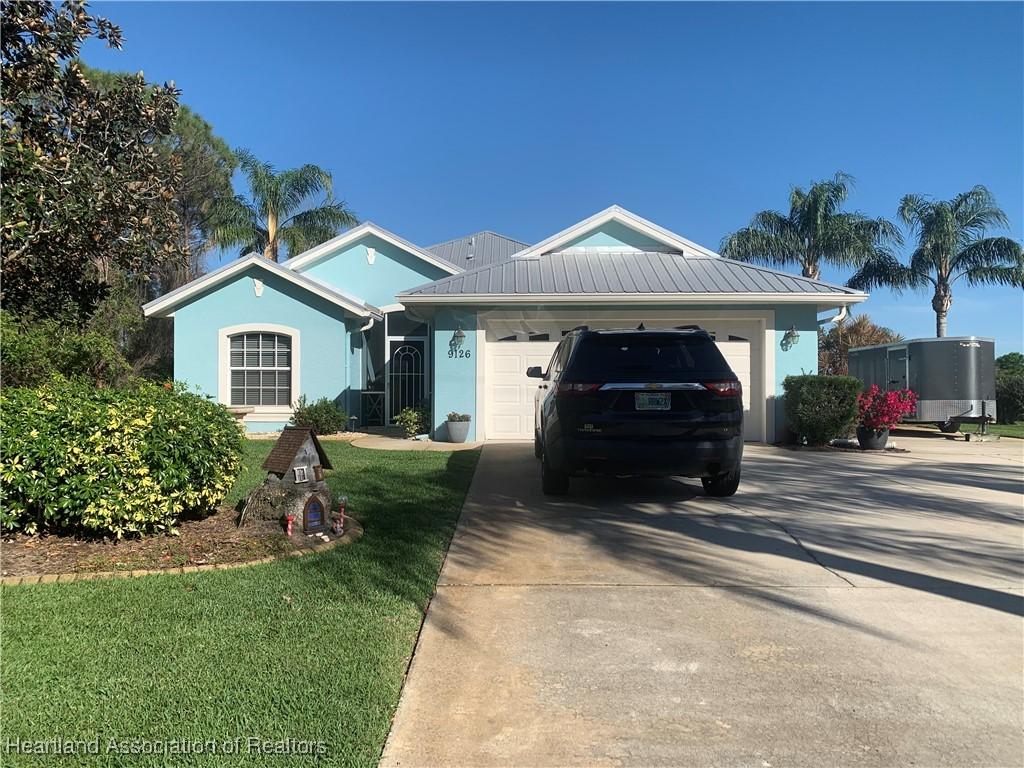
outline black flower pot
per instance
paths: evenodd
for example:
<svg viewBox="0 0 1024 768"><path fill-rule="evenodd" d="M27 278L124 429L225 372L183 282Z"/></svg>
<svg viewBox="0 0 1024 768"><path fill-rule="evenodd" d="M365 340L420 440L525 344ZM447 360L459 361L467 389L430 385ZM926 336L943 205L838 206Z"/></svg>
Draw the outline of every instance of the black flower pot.
<svg viewBox="0 0 1024 768"><path fill-rule="evenodd" d="M858 426L856 435L861 448L865 450L884 450L888 442L889 433L889 429L876 430L863 426Z"/></svg>

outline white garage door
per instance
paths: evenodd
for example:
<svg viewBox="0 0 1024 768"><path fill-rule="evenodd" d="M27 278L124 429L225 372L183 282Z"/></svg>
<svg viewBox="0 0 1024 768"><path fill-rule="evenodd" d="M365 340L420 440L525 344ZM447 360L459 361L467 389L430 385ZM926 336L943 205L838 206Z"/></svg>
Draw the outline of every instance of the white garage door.
<svg viewBox="0 0 1024 768"><path fill-rule="evenodd" d="M752 395L751 364L750 341L717 341L717 345L731 368L741 383L744 409L744 441L760 441L760 423L751 409Z"/></svg>
<svg viewBox="0 0 1024 768"><path fill-rule="evenodd" d="M486 438L496 440L533 439L534 397L540 381L526 377L525 372L528 367L539 366L545 371L558 341L488 341L485 367L486 405L485 432Z"/></svg>
<svg viewBox="0 0 1024 768"><path fill-rule="evenodd" d="M485 437L489 440L533 439L534 411L534 398L539 381L525 376L527 367L538 366L545 370L561 336L561 329L553 327L548 334L551 341L529 341L530 334L536 339L539 328L534 325L532 332L510 333L507 326L496 332L488 332L484 360L485 389L484 418ZM755 328L738 327L731 323L728 328L714 329L707 323L703 326L716 335L718 346L742 384L745 415L744 420L744 439L748 441L763 441L763 399L759 380L753 369L752 338L756 341ZM669 324L661 320L660 327L687 324L681 321ZM746 337L736 336L741 331Z"/></svg>

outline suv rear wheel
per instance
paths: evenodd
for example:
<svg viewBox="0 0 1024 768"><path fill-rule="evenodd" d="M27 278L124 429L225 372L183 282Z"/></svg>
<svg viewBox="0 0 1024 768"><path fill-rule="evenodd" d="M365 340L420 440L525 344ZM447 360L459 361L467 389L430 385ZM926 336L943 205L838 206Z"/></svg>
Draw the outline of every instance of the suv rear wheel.
<svg viewBox="0 0 1024 768"><path fill-rule="evenodd" d="M717 497L726 497L734 495L737 491L740 480L740 470L738 468L733 471L706 478L701 478L702 484L708 496Z"/></svg>
<svg viewBox="0 0 1024 768"><path fill-rule="evenodd" d="M569 489L569 477L567 473L563 472L558 472L551 468L546 453L542 453L541 460L541 476L542 492L546 495L563 495L567 493Z"/></svg>

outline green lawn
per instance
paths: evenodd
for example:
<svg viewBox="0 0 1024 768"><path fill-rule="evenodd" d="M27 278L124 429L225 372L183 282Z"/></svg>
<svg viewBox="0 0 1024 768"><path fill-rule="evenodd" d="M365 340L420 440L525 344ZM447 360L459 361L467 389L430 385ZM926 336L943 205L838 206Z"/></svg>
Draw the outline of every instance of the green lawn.
<svg viewBox="0 0 1024 768"><path fill-rule="evenodd" d="M1020 422L1013 424L996 424L990 425L986 428L990 433L1007 437L1024 439L1024 422ZM969 429L973 432L976 428L969 428L965 425L964 429Z"/></svg>
<svg viewBox="0 0 1024 768"><path fill-rule="evenodd" d="M425 608L432 591L478 456L478 451L448 453L368 451L329 441L324 444L336 470L328 476L333 492L349 496L349 509L366 527L358 543L320 554L223 572L4 588L2 610L3 744L12 740L99 739L99 755L68 757L14 755L0 745L0 765L264 765L376 765ZM241 736L242 755L107 755L107 739L232 741ZM320 757L247 754L247 739L324 742ZM249 441L245 466L231 499L237 499L263 476L258 468L273 441Z"/></svg>

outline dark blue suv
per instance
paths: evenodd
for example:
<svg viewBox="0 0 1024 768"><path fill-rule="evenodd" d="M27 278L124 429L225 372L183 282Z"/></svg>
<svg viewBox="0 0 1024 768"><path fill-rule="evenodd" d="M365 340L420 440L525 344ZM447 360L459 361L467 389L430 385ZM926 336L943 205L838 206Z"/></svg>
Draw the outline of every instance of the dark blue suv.
<svg viewBox="0 0 1024 768"><path fill-rule="evenodd" d="M700 477L709 496L731 496L738 488L743 447L742 425L743 413L741 384L708 333L700 328L646 330L641 329L592 331L583 326L568 333L555 351L546 372L535 366L527 370L527 376L542 379L535 398L535 453L541 460L542 488L547 495L567 493L570 476L586 473L615 475L674 476Z"/></svg>

